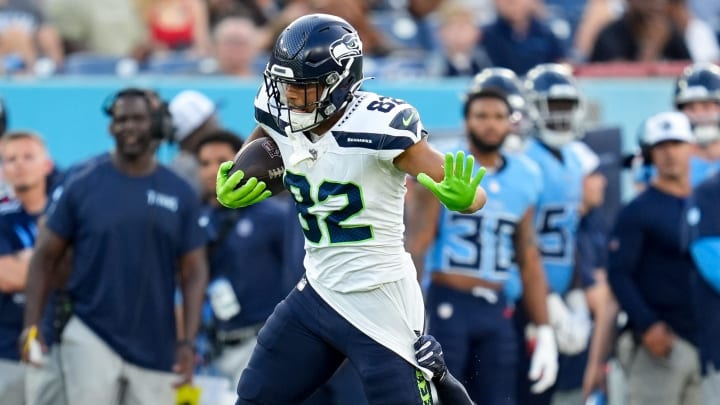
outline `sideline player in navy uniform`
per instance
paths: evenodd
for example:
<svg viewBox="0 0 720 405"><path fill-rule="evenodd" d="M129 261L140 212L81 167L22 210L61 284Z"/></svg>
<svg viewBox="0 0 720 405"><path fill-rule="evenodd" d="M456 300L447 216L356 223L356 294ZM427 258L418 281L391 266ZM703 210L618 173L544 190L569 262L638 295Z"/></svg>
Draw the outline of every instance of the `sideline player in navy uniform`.
<svg viewBox="0 0 720 405"><path fill-rule="evenodd" d="M306 239L306 276L274 312L259 334L257 347L238 384L239 403L295 403L308 396L331 376L346 357L360 373L369 402L424 404L432 402L428 389L429 370L420 371L412 345L423 328L424 307L412 260L403 245L403 215L406 174L414 175L453 211L475 212L485 204L485 192L479 185L482 170L472 179L473 159L462 154L444 156L429 146L416 109L401 100L358 90L362 82L362 44L355 29L339 17L316 13L298 18L279 35L266 68L265 81L255 100L256 119L260 125L248 140L270 135L279 146L286 169L284 183L293 196ZM235 209L269 197L264 184L253 178L237 190L233 190L244 175L241 170L228 177L232 162L227 162L218 173L218 200Z"/></svg>
<svg viewBox="0 0 720 405"><path fill-rule="evenodd" d="M467 141L460 146L488 170L484 179L488 195L488 203L482 211L466 215L444 209L426 188L416 187L408 200L407 231L407 245L418 269L422 269L428 250L432 247L428 265L431 273L427 296L429 333L443 344L445 359L450 371L465 384L473 400L480 404L514 404L515 398L518 350L510 309L514 303L509 302L503 291L511 272L521 271L527 309L538 329L538 342L529 372L536 385L535 389L542 391L553 385L557 369L557 354L553 332L548 323L546 307L547 288L537 249L533 222L535 205L542 189L540 170L534 163L522 155L504 153L499 150L512 128L513 110L505 94L491 86L468 94L463 109Z"/></svg>
<svg viewBox="0 0 720 405"><path fill-rule="evenodd" d="M111 154L91 161L72 174L49 209L47 225L40 233L29 271L24 337L39 320L40 311L51 289L50 281L57 270L58 262L69 249L73 250L72 272L67 286L73 306L73 316L64 329L60 351L69 403L169 403L174 401L173 385L188 383L192 377L194 354L191 344L199 325L200 311L207 281L207 270L204 251L205 235L200 223L200 203L188 184L156 161L155 154L160 138L161 115L145 89L127 88L115 94L104 107L111 120L109 129L115 141L115 149ZM177 279L182 289L184 308L184 341L178 341L174 312L174 292Z"/></svg>

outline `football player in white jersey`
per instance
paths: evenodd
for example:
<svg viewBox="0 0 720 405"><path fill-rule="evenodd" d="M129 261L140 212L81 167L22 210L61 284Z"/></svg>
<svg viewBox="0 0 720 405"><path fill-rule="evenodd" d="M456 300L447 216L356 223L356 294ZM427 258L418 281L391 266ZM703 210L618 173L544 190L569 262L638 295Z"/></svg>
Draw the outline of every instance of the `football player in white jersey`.
<svg viewBox="0 0 720 405"><path fill-rule="evenodd" d="M286 170L283 182L295 200L299 220L305 235L305 277L275 310L259 334L257 346L238 386L239 403L298 403L328 379L346 357L359 372L369 403L432 404L427 381L434 373L417 363L413 343L423 331L423 302L413 263L403 244L403 211L406 175L416 176L449 210L475 212L485 204L486 192L479 185L484 169L473 176L474 159L461 153L443 156L428 144L417 110L404 101L358 90L362 82L362 45L355 29L342 19L330 15L316 14L298 18L278 36L265 72L265 82L255 99L255 118L259 125L248 140L269 136L278 144ZM218 173L217 200L231 208L247 206L270 196L263 183L252 177L235 191L244 174L240 171L228 176L232 162L224 163Z"/></svg>

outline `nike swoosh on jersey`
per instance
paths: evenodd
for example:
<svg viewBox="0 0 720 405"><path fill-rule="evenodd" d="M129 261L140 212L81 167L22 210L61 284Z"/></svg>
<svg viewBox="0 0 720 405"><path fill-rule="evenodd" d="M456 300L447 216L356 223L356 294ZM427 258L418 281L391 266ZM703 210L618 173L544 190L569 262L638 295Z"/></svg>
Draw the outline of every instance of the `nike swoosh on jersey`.
<svg viewBox="0 0 720 405"><path fill-rule="evenodd" d="M407 119L403 118L402 121L404 126L409 126L411 123L416 113L413 111L410 116L407 117Z"/></svg>

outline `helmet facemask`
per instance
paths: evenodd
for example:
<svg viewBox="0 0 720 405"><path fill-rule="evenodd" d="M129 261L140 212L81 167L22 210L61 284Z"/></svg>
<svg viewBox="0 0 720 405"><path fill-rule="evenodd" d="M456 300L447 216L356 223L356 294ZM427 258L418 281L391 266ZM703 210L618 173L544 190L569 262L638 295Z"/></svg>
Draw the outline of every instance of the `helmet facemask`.
<svg viewBox="0 0 720 405"><path fill-rule="evenodd" d="M531 111L534 120L538 127L538 135L542 142L553 148L559 148L567 144L580 137L583 115L582 101L578 98L557 98L539 97L531 101L533 105Z"/></svg>
<svg viewBox="0 0 720 405"><path fill-rule="evenodd" d="M705 99L703 100L694 100L679 106L680 110L687 115L691 123L696 142L700 145L706 145L714 142L720 140L720 103L712 99Z"/></svg>

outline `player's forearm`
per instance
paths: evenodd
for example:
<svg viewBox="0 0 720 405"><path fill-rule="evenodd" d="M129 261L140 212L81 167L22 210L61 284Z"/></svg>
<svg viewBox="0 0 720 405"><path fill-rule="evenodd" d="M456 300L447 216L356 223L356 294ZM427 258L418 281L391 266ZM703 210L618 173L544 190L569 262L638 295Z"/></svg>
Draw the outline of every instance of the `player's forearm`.
<svg viewBox="0 0 720 405"><path fill-rule="evenodd" d="M26 301L24 315L24 326L26 328L39 323L48 296L52 288L53 273L57 263L57 259L47 254L41 249L32 256L30 261L25 288Z"/></svg>
<svg viewBox="0 0 720 405"><path fill-rule="evenodd" d="M187 340L193 340L197 334L199 328L201 316L201 310L208 278L207 267L203 264L199 264L193 268L183 272L182 282L183 306L183 338Z"/></svg>
<svg viewBox="0 0 720 405"><path fill-rule="evenodd" d="M0 280L0 292L9 293L20 291L24 289L26 285L27 275L30 260L31 250L27 250L18 254L6 255L0 256Z"/></svg>
<svg viewBox="0 0 720 405"><path fill-rule="evenodd" d="M615 321L619 308L617 302L610 291L609 287L605 281L600 281L597 285L592 287L588 293L588 301L594 316L594 326L589 353L588 363L596 365L601 364L607 359L611 349Z"/></svg>
<svg viewBox="0 0 720 405"><path fill-rule="evenodd" d="M539 257L535 258L531 257L534 253L528 252L525 256L521 265L521 276L523 287L523 296L527 312L531 321L536 325L548 324L549 320L547 308L547 302L548 288L546 279L541 266Z"/></svg>

